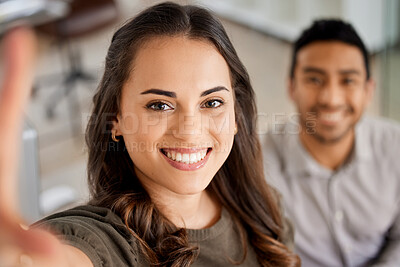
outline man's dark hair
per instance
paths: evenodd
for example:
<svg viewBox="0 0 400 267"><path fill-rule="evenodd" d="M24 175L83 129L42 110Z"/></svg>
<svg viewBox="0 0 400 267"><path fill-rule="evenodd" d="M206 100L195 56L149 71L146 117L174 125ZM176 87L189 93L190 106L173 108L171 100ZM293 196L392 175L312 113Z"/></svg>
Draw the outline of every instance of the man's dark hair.
<svg viewBox="0 0 400 267"><path fill-rule="evenodd" d="M290 77L294 79L294 72L296 64L297 59L297 55L300 50L311 43L318 41L338 41L358 47L363 55L367 77L367 81L370 77L369 59L367 50L363 42L351 24L335 19L330 19L328 20L318 20L314 21L312 25L308 29L304 30L300 36L295 43L293 49L292 62L290 70Z"/></svg>

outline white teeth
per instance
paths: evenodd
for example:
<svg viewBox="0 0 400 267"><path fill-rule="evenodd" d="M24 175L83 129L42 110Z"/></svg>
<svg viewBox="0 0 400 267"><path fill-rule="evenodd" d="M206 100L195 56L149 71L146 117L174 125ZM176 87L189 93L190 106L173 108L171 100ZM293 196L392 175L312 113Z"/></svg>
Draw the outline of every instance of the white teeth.
<svg viewBox="0 0 400 267"><path fill-rule="evenodd" d="M189 153L191 154L186 153L182 153L174 151L167 151L166 156L167 154L167 157L173 160L178 162L182 162L186 164L191 164L196 163L204 159L207 153L207 150L203 150L196 153Z"/></svg>
<svg viewBox="0 0 400 267"><path fill-rule="evenodd" d="M197 162L197 153L192 153L194 154L190 154L189 158L191 158L189 160L190 164Z"/></svg>
<svg viewBox="0 0 400 267"><path fill-rule="evenodd" d="M320 113L320 117L322 120L331 121L339 121L341 120L343 116L342 117L342 112L336 112L332 113Z"/></svg>
<svg viewBox="0 0 400 267"><path fill-rule="evenodd" d="M183 154L182 157L182 162L186 163L187 164L188 164L190 159L189 154Z"/></svg>

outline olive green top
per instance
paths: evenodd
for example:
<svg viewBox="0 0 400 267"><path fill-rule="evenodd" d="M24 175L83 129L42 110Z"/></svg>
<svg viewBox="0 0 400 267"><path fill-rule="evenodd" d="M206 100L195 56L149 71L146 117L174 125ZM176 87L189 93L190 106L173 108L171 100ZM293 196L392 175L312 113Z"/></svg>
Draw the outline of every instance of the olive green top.
<svg viewBox="0 0 400 267"><path fill-rule="evenodd" d="M42 227L51 231L64 242L77 248L84 252L90 259L95 267L106 266L131 266L140 267L149 265L139 251L137 241L130 233L120 218L109 209L95 206L84 205L49 216L34 225ZM196 230L192 229L187 229L189 237L189 241L199 247L199 255L192 266L234 266L229 259L234 260L240 260L243 255L243 251L238 232L228 211L223 209L219 221L209 228ZM245 260L240 266L258 266L256 254L248 242L247 256Z"/></svg>

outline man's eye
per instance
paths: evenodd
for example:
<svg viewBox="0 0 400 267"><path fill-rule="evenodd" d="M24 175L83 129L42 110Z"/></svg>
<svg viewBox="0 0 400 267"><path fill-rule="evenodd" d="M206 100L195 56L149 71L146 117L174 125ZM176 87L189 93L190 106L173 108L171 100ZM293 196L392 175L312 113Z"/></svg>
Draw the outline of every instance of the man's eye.
<svg viewBox="0 0 400 267"><path fill-rule="evenodd" d="M343 84L347 85L351 85L355 83L355 80L350 78L347 78L343 80Z"/></svg>
<svg viewBox="0 0 400 267"><path fill-rule="evenodd" d="M155 111L163 111L172 110L172 108L169 104L162 102L154 102L147 105L148 110L149 109L151 109Z"/></svg>
<svg viewBox="0 0 400 267"><path fill-rule="evenodd" d="M214 99L215 100L209 100L203 103L205 104L201 105L205 108L217 108L221 106L222 104L223 106L223 102L222 100L218 100Z"/></svg>
<svg viewBox="0 0 400 267"><path fill-rule="evenodd" d="M321 85L323 84L323 80L317 77L308 77L307 80L309 83L316 85Z"/></svg>

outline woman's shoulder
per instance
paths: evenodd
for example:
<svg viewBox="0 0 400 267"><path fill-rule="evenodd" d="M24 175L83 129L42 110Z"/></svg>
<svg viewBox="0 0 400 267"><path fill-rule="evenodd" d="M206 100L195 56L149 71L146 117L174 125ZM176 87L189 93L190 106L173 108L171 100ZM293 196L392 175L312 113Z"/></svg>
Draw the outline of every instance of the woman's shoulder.
<svg viewBox="0 0 400 267"><path fill-rule="evenodd" d="M33 225L33 227L37 227L51 231L55 235L66 244L71 245L83 251L91 260L95 267L100 266L141 266L137 240L132 235L119 216L114 213L108 208L89 205L83 205L47 216Z"/></svg>
<svg viewBox="0 0 400 267"><path fill-rule="evenodd" d="M77 231L76 234L80 231L90 232L92 230L101 230L105 231L109 234L117 234L128 240L133 237L119 216L115 214L112 210L108 208L89 205L76 206L77 207L56 213L48 216L37 222L32 226L36 227L49 228L54 231L60 230L67 231ZM115 229L115 233L111 231Z"/></svg>
<svg viewBox="0 0 400 267"><path fill-rule="evenodd" d="M122 224L122 220L109 208L90 205L82 205L76 207L59 212L50 215L42 219L33 225L40 225L49 221L53 221L61 218L74 220L77 221L88 221L93 220L106 223L115 223Z"/></svg>

